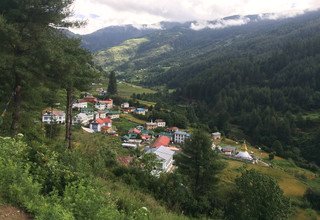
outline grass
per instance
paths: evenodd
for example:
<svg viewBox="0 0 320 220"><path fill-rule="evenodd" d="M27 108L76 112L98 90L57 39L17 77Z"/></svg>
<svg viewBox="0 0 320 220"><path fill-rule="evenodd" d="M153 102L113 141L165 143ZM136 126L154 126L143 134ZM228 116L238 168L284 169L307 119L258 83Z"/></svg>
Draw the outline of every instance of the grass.
<svg viewBox="0 0 320 220"><path fill-rule="evenodd" d="M156 93L156 91L146 88L144 88L140 86L138 86L131 84L123 82L119 83L118 84L118 92L119 96L120 96L124 98L130 98L131 95L135 93L136 94L141 94L146 93L144 94ZM141 100L138 101L143 104Z"/></svg>
<svg viewBox="0 0 320 220"><path fill-rule="evenodd" d="M140 102L138 103L142 103L140 104L150 107L151 106L155 106L156 104L156 102L153 102L141 100L136 100Z"/></svg>
<svg viewBox="0 0 320 220"><path fill-rule="evenodd" d="M258 165L248 164L240 161L229 159L225 159L227 163L227 167L225 169L220 175L221 182L220 184L222 192L221 191L222 196L227 191L234 187L234 181L237 177L241 175L241 170L246 169L254 169L275 179L278 183L280 187L284 192L284 194L292 199L301 203L303 202L303 196L307 188L310 187L317 189L320 189L320 177L308 170L303 169L295 165L293 161L284 159L279 157L275 157L275 159L271 161L268 160L268 153L263 152L258 149L248 145L248 152L252 151L256 155L266 160L274 166L268 167ZM292 218L293 219L320 219L320 215L314 211L310 209L305 209L297 208L296 212ZM241 145L234 142L232 140L224 139L220 145L229 145L236 146L239 150Z"/></svg>
<svg viewBox="0 0 320 220"><path fill-rule="evenodd" d="M140 124L127 120L129 119L121 118L120 119L113 121L113 125L116 127L119 134L122 135L126 134L128 131L130 129L137 126L138 125Z"/></svg>
<svg viewBox="0 0 320 220"><path fill-rule="evenodd" d="M135 93L136 94L144 94L142 93L148 94L152 93L150 94L156 93L156 91L151 89L146 88L128 83L124 82L118 82L117 84L118 90L118 94L120 97L128 99L129 98ZM108 84L108 80L106 79L101 79L99 83L101 83L93 86L91 88L89 92L93 94L94 95L98 95L97 89L102 88L105 90L107 90ZM152 102L142 101L144 100L139 100L140 103L148 106L153 105L155 105L156 104Z"/></svg>
<svg viewBox="0 0 320 220"><path fill-rule="evenodd" d="M142 125L146 123L146 121L139 119L130 114L121 114L120 118L121 117L128 120L129 121L137 124Z"/></svg>

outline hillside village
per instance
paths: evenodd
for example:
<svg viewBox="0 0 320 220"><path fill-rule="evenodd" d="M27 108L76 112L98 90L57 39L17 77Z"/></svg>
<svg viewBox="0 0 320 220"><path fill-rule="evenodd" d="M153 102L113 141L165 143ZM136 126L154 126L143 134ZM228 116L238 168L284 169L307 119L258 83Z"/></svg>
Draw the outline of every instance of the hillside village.
<svg viewBox="0 0 320 220"><path fill-rule="evenodd" d="M165 121L159 118L144 123L130 128L121 135L114 124L118 120L129 114L133 116L144 115L148 112L147 108L139 106L130 106L129 102L124 102L117 106L112 98L100 99L86 92L83 97L74 101L72 105L74 113L72 124L75 126L80 126L83 131L90 133L100 133L106 135L118 137L122 142L121 147L129 149L138 150L144 154L150 153L155 154L161 165L155 169L159 172L171 172L174 168L174 155L181 152L181 148L187 139L191 138L191 133L187 130L176 127L168 127ZM221 145L222 135L219 131L211 134L212 142L212 150L217 152L228 159L238 160L246 163L259 164L265 166L270 166L264 162L252 151L249 152L245 141L240 148L235 146L227 145ZM42 123L47 124L55 123L56 124L64 124L66 120L66 115L64 111L52 108L46 108L42 113ZM132 156L118 158L119 162L127 166L134 160ZM100 91L100 94L106 95L106 91Z"/></svg>

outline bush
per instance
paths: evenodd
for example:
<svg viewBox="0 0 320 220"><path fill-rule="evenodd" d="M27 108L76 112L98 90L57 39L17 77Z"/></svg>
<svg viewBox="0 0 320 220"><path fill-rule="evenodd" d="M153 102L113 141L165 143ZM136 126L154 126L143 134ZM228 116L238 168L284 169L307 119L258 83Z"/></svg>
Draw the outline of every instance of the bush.
<svg viewBox="0 0 320 220"><path fill-rule="evenodd" d="M305 193L304 196L304 197L311 205L311 207L317 210L320 210L320 192L314 190L310 188L308 188Z"/></svg>

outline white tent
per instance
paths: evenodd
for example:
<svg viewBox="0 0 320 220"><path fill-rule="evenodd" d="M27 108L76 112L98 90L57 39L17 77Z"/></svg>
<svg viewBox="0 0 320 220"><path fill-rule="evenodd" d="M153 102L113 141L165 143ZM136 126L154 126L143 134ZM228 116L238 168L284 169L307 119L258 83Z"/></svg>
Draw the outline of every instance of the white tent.
<svg viewBox="0 0 320 220"><path fill-rule="evenodd" d="M251 155L246 151L240 151L235 157L242 159L251 160L253 159Z"/></svg>

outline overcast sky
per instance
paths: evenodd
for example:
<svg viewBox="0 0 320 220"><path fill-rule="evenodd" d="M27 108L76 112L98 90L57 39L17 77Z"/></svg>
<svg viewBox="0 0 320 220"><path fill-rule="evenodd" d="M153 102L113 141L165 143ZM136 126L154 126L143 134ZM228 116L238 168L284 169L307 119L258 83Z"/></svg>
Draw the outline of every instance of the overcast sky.
<svg viewBox="0 0 320 220"><path fill-rule="evenodd" d="M140 24L153 24L162 21L180 21L205 20L211 20L232 15L242 15L266 13L278 13L291 15L292 14L300 13L306 10L314 10L320 7L320 0L75 0L74 4L72 8L74 12L74 18L88 21L85 28L71 30L77 33L84 34L93 32L101 28L112 25L131 24L139 25Z"/></svg>

